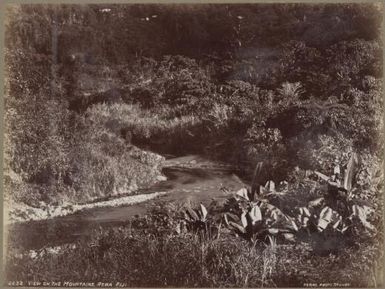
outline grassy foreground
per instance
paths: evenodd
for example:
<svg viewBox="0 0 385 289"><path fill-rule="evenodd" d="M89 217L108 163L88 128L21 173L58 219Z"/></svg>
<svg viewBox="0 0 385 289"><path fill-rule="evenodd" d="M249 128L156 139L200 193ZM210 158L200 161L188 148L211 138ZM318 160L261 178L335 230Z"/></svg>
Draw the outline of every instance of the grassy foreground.
<svg viewBox="0 0 385 289"><path fill-rule="evenodd" d="M374 263L370 261L379 252L373 244L355 249L344 249L336 255L322 256L314 254L308 244L266 244L262 242L251 243L225 233L215 238L203 238L191 233L178 234L170 232L160 234L148 233L134 229L122 228L96 233L93 242L83 240L76 244L77 248L64 247L59 254L45 254L34 258L26 256L19 258L9 258L7 280L74 282L104 282L119 281L130 287L157 287L161 286L180 287L245 287L306 286L306 283L320 284L324 283L337 284L346 284L350 287L364 287L379 286Z"/></svg>

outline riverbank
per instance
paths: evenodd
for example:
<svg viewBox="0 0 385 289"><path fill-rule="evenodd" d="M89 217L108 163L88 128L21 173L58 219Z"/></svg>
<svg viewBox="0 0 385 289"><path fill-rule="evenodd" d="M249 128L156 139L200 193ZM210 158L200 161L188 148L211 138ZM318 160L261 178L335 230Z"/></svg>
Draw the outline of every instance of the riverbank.
<svg viewBox="0 0 385 289"><path fill-rule="evenodd" d="M84 204L64 204L60 206L45 205L41 208L35 208L24 204L16 203L9 203L6 207L8 220L6 220L6 224L34 221L45 220L64 216L78 212L95 208L114 207L132 205L150 200L166 194L166 192L155 192L155 193L135 195L126 196L109 200Z"/></svg>

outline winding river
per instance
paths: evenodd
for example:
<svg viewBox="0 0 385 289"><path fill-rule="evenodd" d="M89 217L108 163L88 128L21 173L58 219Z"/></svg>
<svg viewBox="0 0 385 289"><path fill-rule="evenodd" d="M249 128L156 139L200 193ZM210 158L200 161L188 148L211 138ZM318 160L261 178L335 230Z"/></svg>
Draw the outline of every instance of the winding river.
<svg viewBox="0 0 385 289"><path fill-rule="evenodd" d="M139 192L142 194L158 192L167 192L161 196L141 203L116 207L95 208L81 211L70 215L44 220L16 223L8 225L8 241L24 249L39 249L43 247L51 247L74 242L80 238L89 236L96 228L103 227L120 226L136 216L141 216L147 213L153 205L163 202L173 202L181 204L190 203L195 204L202 203L207 205L214 199L223 199L230 193L220 189L225 187L231 192L244 186L243 182L234 174L234 170L227 164L209 160L197 155L192 155L176 158L168 159L163 169L163 173L168 179Z"/></svg>

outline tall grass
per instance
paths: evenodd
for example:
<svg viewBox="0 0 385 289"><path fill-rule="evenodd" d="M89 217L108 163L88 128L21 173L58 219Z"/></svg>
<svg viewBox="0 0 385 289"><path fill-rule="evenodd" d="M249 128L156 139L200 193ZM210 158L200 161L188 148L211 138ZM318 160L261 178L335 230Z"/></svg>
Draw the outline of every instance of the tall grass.
<svg viewBox="0 0 385 289"><path fill-rule="evenodd" d="M271 250L263 245L253 246L241 240L226 237L220 239L202 240L196 235L192 234L180 235L163 235L161 238L137 232L110 232L104 232L94 243L78 242L76 250L66 246L58 255L46 254L34 259L26 256L19 259L15 258L8 260L8 279L50 281L103 281L107 282L113 280L124 282L129 286L148 287L168 286L177 287L217 287L228 286L232 287L261 286L269 284L272 271L275 265L275 259Z"/></svg>
<svg viewBox="0 0 385 289"><path fill-rule="evenodd" d="M208 135L208 131L205 126L201 118L193 115L188 115L177 117L170 117L165 109L160 106L157 113L142 108L138 105L134 104L114 104L110 105L102 104L97 104L88 109L87 114L88 120L94 125L105 128L116 135L124 137L128 132L132 137L131 142L137 146L164 154L181 154L203 152L202 140Z"/></svg>
<svg viewBox="0 0 385 289"><path fill-rule="evenodd" d="M135 136L149 139L154 136L158 136L170 131L175 133L179 129L188 129L188 127L198 123L198 118L193 116L182 116L178 118L169 118L165 114L156 114L148 110L142 109L138 104L124 104L119 103L110 105L102 104L93 105L87 112L87 116L90 122L109 129L115 132L120 129L129 129Z"/></svg>

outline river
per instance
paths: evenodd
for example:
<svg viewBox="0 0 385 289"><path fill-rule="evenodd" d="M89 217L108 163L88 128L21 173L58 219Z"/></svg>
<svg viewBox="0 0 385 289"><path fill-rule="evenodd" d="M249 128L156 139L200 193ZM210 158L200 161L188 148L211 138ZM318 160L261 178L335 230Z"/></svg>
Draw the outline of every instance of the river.
<svg viewBox="0 0 385 289"><path fill-rule="evenodd" d="M150 210L153 205L163 202L173 202L181 204L189 203L194 204L202 203L207 205L214 199L224 199L232 192L244 186L243 182L234 174L234 170L230 166L220 162L212 161L200 156L192 155L167 160L162 172L168 179L158 183L149 188L139 191L144 194L159 192L166 192L166 194L154 199L140 203L116 207L109 207L89 209L65 216L44 220L10 224L5 228L8 233L8 242L24 249L39 249L43 247L51 247L74 242L80 238L89 236L98 227L122 226L136 216L143 216ZM225 187L228 191L220 189Z"/></svg>

